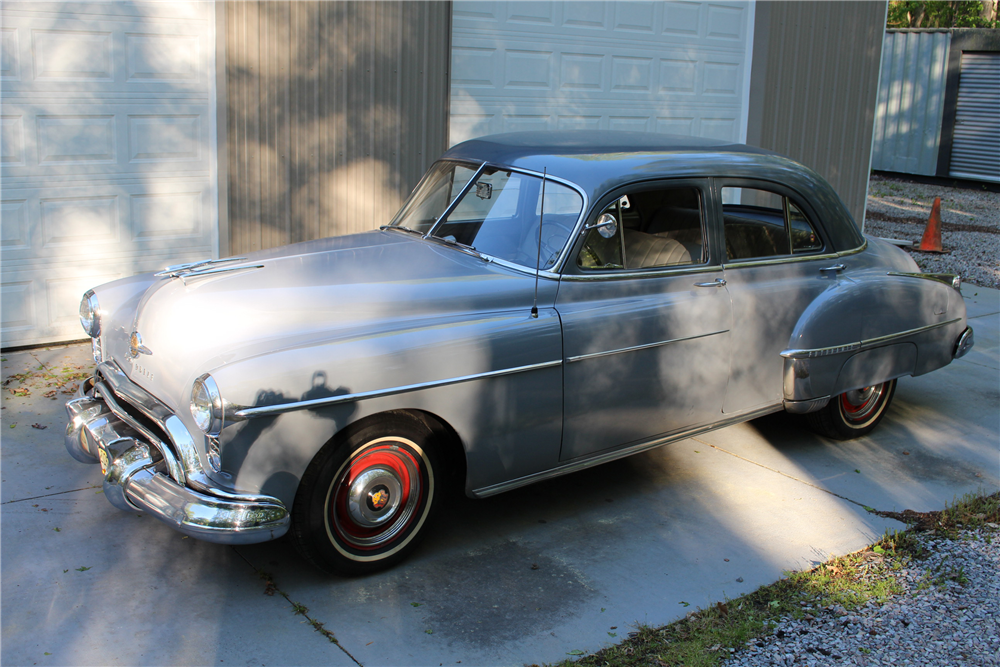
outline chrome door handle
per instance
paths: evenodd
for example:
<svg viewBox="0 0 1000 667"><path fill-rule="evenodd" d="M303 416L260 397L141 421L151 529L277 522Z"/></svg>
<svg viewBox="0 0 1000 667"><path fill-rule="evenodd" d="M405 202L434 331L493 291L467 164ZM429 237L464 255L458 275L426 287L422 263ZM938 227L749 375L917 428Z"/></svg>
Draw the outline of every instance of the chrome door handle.
<svg viewBox="0 0 1000 667"><path fill-rule="evenodd" d="M717 279L712 282L696 283L695 282L694 286L701 287L716 287L725 286L728 282L724 279Z"/></svg>
<svg viewBox="0 0 1000 667"><path fill-rule="evenodd" d="M845 264L838 264L832 266L819 269L820 272L831 271L836 271L838 272L843 271L847 268Z"/></svg>

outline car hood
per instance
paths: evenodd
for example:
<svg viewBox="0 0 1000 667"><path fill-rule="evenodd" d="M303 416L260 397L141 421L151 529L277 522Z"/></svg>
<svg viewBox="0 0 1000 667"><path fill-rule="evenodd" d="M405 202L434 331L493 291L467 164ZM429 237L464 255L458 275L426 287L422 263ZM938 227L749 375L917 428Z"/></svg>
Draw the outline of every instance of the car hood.
<svg viewBox="0 0 1000 667"><path fill-rule="evenodd" d="M414 324L414 320L432 320L467 313L531 308L535 278L491 263L461 251L407 236L399 232L374 232L314 241L247 255L239 261L213 264L222 272L157 277L150 275L129 279L136 291L134 295L102 322L105 352L136 382L176 410L186 404L193 379L222 365L280 349L310 345L339 338L374 336ZM130 353L130 336L136 331L142 339L138 354Z"/></svg>

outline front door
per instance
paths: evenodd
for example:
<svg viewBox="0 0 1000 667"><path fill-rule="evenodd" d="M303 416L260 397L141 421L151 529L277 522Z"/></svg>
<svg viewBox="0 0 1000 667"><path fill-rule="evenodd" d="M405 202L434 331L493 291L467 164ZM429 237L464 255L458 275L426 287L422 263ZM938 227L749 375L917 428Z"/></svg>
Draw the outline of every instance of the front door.
<svg viewBox="0 0 1000 667"><path fill-rule="evenodd" d="M564 272L555 306L562 320L564 340L564 431L560 459L566 461L641 442L720 419L730 364L731 303L718 259L712 256L706 231L707 185L701 181L669 181L643 184L619 191L596 208Z"/></svg>

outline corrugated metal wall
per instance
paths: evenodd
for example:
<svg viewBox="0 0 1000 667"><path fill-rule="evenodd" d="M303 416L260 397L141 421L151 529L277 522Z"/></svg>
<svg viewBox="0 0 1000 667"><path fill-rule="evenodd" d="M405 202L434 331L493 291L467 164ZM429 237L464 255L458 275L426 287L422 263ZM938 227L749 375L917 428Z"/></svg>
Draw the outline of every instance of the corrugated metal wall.
<svg viewBox="0 0 1000 667"><path fill-rule="evenodd" d="M224 31L227 116L227 141L219 160L227 159L230 255L304 240L364 231L388 222L428 165L446 149L449 82L451 2L226 2Z"/></svg>
<svg viewBox="0 0 1000 667"><path fill-rule="evenodd" d="M932 176L936 173L944 103L948 58L951 36L947 31L906 30L885 32L874 134L872 164L873 169Z"/></svg>
<svg viewBox="0 0 1000 667"><path fill-rule="evenodd" d="M880 62L887 4L883 2L758 2L755 27L748 142L789 156L811 167L829 180L860 225L863 218L869 171Z"/></svg>
<svg viewBox="0 0 1000 667"><path fill-rule="evenodd" d="M961 72L957 100L953 147L951 155L950 176L990 181L1000 183L1000 52L963 52L961 56Z"/></svg>

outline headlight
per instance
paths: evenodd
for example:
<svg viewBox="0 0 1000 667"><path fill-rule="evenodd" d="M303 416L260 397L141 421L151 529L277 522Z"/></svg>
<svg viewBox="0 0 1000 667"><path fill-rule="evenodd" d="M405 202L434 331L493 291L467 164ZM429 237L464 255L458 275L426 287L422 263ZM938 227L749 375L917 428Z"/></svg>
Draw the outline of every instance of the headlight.
<svg viewBox="0 0 1000 667"><path fill-rule="evenodd" d="M210 436L218 436L223 427L223 401L217 385L213 378L208 374L204 374L195 381L192 388L190 410L196 424L201 431Z"/></svg>
<svg viewBox="0 0 1000 667"><path fill-rule="evenodd" d="M93 290L88 290L84 295L80 305L79 313L81 325L89 337L96 338L100 335L101 327L99 305L96 295Z"/></svg>

